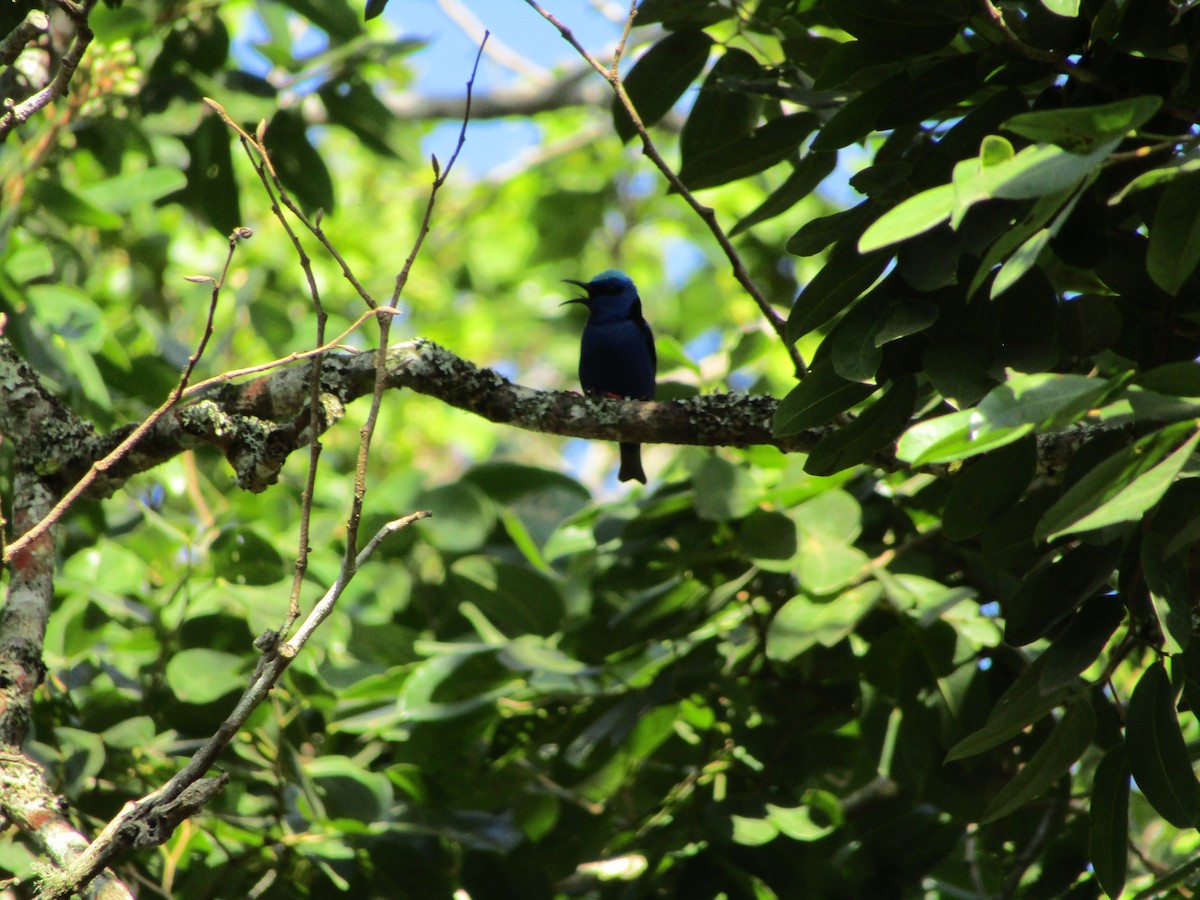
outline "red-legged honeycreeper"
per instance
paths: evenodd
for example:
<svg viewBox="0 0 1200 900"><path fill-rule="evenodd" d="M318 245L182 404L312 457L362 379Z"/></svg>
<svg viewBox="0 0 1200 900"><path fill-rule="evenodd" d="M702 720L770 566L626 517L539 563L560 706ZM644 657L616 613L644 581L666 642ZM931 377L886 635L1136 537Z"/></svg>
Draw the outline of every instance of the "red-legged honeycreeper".
<svg viewBox="0 0 1200 900"><path fill-rule="evenodd" d="M656 390L656 354L651 330L643 317L641 301L633 281L621 271L607 269L588 282L565 279L586 291L586 297L572 299L565 302L583 304L589 311L581 340L579 378L583 389L587 394L643 400L653 400ZM618 477L621 482L633 480L645 483L646 479L640 456L640 444L622 442L620 446L620 467Z"/></svg>

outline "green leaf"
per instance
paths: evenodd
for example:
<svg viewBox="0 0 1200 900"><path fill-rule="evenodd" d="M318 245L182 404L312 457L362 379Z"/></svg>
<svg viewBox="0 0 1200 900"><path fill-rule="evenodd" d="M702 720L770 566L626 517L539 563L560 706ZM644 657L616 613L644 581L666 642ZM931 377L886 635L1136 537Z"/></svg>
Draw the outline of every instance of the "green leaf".
<svg viewBox="0 0 1200 900"><path fill-rule="evenodd" d="M803 470L816 476L827 476L865 462L876 452L891 444L903 431L914 411L917 394L916 378L910 376L888 387L878 399L869 405L851 422L838 428L820 440L810 453Z"/></svg>
<svg viewBox="0 0 1200 900"><path fill-rule="evenodd" d="M785 436L825 424L839 414L867 398L877 389L875 385L849 381L837 375L827 356L824 360L816 361L804 379L797 384L780 402L775 412L772 428L776 436Z"/></svg>
<svg viewBox="0 0 1200 900"><path fill-rule="evenodd" d="M793 520L782 512L755 508L740 524L738 530L738 540L744 554L766 571L790 572L794 565L793 561L798 549L797 529Z"/></svg>
<svg viewBox="0 0 1200 900"><path fill-rule="evenodd" d="M919 423L908 430L898 443L897 457L916 465L964 459L1010 443L1033 431L1047 431L1065 427L1120 385L1121 379L1108 380L1082 375L1035 374L1018 376L995 388L973 409L964 410Z"/></svg>
<svg viewBox="0 0 1200 900"><path fill-rule="evenodd" d="M705 67L713 40L702 31L686 29L670 33L643 54L625 76L624 86L643 124L648 127L656 123L670 110ZM627 142L637 134L630 115L614 96L612 109L615 129L622 142Z"/></svg>
<svg viewBox="0 0 1200 900"><path fill-rule="evenodd" d="M718 145L733 142L750 134L758 123L763 105L762 97L745 88L748 81L763 76L763 69L751 54L738 48L728 48L716 62L704 80L680 135L680 153L686 167L688 160L704 155Z"/></svg>
<svg viewBox="0 0 1200 900"><path fill-rule="evenodd" d="M211 546L211 552L213 568L220 577L234 584L259 585L273 584L292 574L290 568L273 544L252 528L246 526L223 530Z"/></svg>
<svg viewBox="0 0 1200 900"><path fill-rule="evenodd" d="M836 826L835 822L818 823L813 820L811 810L807 804L794 807L782 807L767 803L766 808L768 813L767 818L782 834L794 840L805 841L818 840L832 832Z"/></svg>
<svg viewBox="0 0 1200 900"><path fill-rule="evenodd" d="M891 256L885 253L860 254L852 243L839 243L833 250L822 269L803 289L793 305L787 324L787 340L792 343L828 321L872 286L890 262Z"/></svg>
<svg viewBox="0 0 1200 900"><path fill-rule="evenodd" d="M1177 716L1173 690L1162 662L1156 661L1143 673L1128 703L1126 726L1126 741L1130 769L1139 788L1150 804L1164 819L1179 828L1195 828L1200 810L1200 784L1196 779Z"/></svg>
<svg viewBox="0 0 1200 900"><path fill-rule="evenodd" d="M812 113L795 113L769 121L748 135L728 142L709 147L691 157L684 157L679 173L680 180L692 191L718 186L762 171L797 153L804 140L819 123L819 119Z"/></svg>
<svg viewBox="0 0 1200 900"><path fill-rule="evenodd" d="M386 7L388 0L367 0L364 15L364 20L369 21L377 17L382 14Z"/></svg>
<svg viewBox="0 0 1200 900"><path fill-rule="evenodd" d="M827 0L824 7L836 25L865 43L876 45L890 53L922 54L936 51L953 39L964 16L964 7L953 0L924 0L920 3L913 3L906 0Z"/></svg>
<svg viewBox="0 0 1200 900"><path fill-rule="evenodd" d="M1031 435L991 452L965 467L954 477L943 509L942 526L946 537L952 540L965 540L978 534L997 516L1018 501L1035 475L1037 460L1036 441Z"/></svg>
<svg viewBox="0 0 1200 900"><path fill-rule="evenodd" d="M743 467L734 465L718 456L709 455L694 474L696 515L703 520L718 522L741 518L747 515L756 506L756 492L752 481Z"/></svg>
<svg viewBox="0 0 1200 900"><path fill-rule="evenodd" d="M1055 144L1078 154L1092 153L1102 144L1122 137L1141 126L1157 113L1162 104L1162 98L1157 96L1138 96L1100 105L1071 107L1025 112L1012 117L1002 124L1004 129L1034 142Z"/></svg>
<svg viewBox="0 0 1200 900"><path fill-rule="evenodd" d="M810 152L798 163L785 181L757 208L737 222L729 236L734 237L755 225L784 213L810 194L835 169L837 162L837 153L816 153Z"/></svg>
<svg viewBox="0 0 1200 900"><path fill-rule="evenodd" d="M1023 579L1018 589L1005 606L1005 641L1014 646L1023 646L1046 634L1055 624L1106 583L1120 560L1121 546L1080 544L1062 555L1059 559L1035 571Z"/></svg>
<svg viewBox="0 0 1200 900"><path fill-rule="evenodd" d="M81 193L90 201L115 213L125 213L140 203L155 201L184 188L187 182L185 174L177 168L159 167L151 167L126 173L90 185Z"/></svg>
<svg viewBox="0 0 1200 900"><path fill-rule="evenodd" d="M194 648L180 651L172 655L165 670L167 684L180 702L192 704L205 704L213 702L245 686L245 678L240 674L244 665L241 658L232 654L201 648Z"/></svg>
<svg viewBox="0 0 1200 900"><path fill-rule="evenodd" d="M945 758L947 762L969 757L990 749L1016 735L1043 717L1062 702L1071 692L1067 686L1044 692L1040 689L1040 678L1045 665L1044 656L1037 659L1024 670L997 701L983 727L965 737L952 747Z"/></svg>
<svg viewBox="0 0 1200 900"><path fill-rule="evenodd" d="M308 138L306 121L297 111L280 109L270 120L263 140L280 179L307 213L322 210L327 214L334 212L334 188L331 176L319 152Z"/></svg>
<svg viewBox="0 0 1200 900"><path fill-rule="evenodd" d="M778 828L766 818L757 818L741 816L735 814L730 817L732 828L731 840L736 844L744 846L760 846L774 840L779 834Z"/></svg>
<svg viewBox="0 0 1200 900"><path fill-rule="evenodd" d="M418 497L417 508L430 509L432 517L422 520L417 526L424 537L437 548L450 553L464 553L480 548L496 525L496 512L488 499L478 488L464 482L436 487Z"/></svg>
<svg viewBox="0 0 1200 900"><path fill-rule="evenodd" d="M949 220L958 204L956 190L953 184L946 184L924 191L909 198L887 212L878 219L863 233L858 245L860 252L871 252L921 234Z"/></svg>
<svg viewBox="0 0 1200 900"><path fill-rule="evenodd" d="M1126 879L1128 862L1130 773L1124 745L1119 745L1109 750L1097 767L1094 775L1089 807L1088 826L1089 857L1098 882L1109 898L1116 900L1121 895Z"/></svg>
<svg viewBox="0 0 1200 900"><path fill-rule="evenodd" d="M817 644L828 647L834 646L852 632L859 622L874 606L882 596L882 587L876 582L867 582L825 602L820 602L803 595L792 598L781 607L768 628L766 653L769 658L782 662L789 661Z"/></svg>
<svg viewBox="0 0 1200 900"><path fill-rule="evenodd" d="M1169 160L1157 168L1141 173L1107 201L1110 206L1118 205L1131 193L1143 190L1163 184L1189 174L1200 172L1200 150L1194 149Z"/></svg>
<svg viewBox="0 0 1200 900"><path fill-rule="evenodd" d="M1064 534L1088 531L1114 524L1138 519L1161 499L1191 456L1200 435L1200 429L1191 421L1167 426L1142 438L1135 443L1100 463L1077 482L1046 512L1035 532L1035 541L1052 540Z"/></svg>
<svg viewBox="0 0 1200 900"><path fill-rule="evenodd" d="M1157 206L1152 225L1146 259L1147 270L1156 284L1172 296L1177 295L1200 261L1200 174L1192 174L1171 182L1165 189Z"/></svg>
<svg viewBox="0 0 1200 900"><path fill-rule="evenodd" d="M123 219L115 213L102 207L94 202L64 186L60 181L48 179L35 180L31 186L30 194L34 202L65 223L97 228L103 230L116 230L122 227Z"/></svg>
<svg viewBox="0 0 1200 900"><path fill-rule="evenodd" d="M1125 606L1116 596L1102 595L1085 601L1064 629L1055 636L1050 646L1043 654L1043 668L1039 683L1042 692L1049 692L1069 685L1097 659L1125 617Z"/></svg>
<svg viewBox="0 0 1200 900"><path fill-rule="evenodd" d="M1090 744L1096 727L1096 718L1090 702L1087 697L1077 697L1067 708L1063 716L1031 759L1021 768L1017 774L990 802L980 822L985 824L1006 816L1038 797L1069 772L1072 765L1079 759Z"/></svg>

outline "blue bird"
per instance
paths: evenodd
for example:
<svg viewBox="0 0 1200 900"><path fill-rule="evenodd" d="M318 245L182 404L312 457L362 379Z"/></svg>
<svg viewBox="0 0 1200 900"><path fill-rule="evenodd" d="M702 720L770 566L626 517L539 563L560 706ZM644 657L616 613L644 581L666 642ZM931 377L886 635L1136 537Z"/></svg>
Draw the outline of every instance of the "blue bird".
<svg viewBox="0 0 1200 900"><path fill-rule="evenodd" d="M633 281L621 271L607 269L588 282L565 279L586 291L586 297L570 299L566 303L582 303L589 311L581 340L579 377L582 388L587 394L643 400L653 400L656 390L656 354L651 330L643 317L641 301ZM622 442L620 446L620 467L618 477L621 482L633 480L645 483L646 479L640 456L640 444Z"/></svg>

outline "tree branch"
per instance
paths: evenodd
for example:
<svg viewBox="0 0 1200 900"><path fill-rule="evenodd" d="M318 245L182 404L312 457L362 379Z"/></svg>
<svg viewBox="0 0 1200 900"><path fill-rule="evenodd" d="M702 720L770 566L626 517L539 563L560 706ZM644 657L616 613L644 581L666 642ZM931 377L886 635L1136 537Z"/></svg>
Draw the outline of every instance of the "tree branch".
<svg viewBox="0 0 1200 900"><path fill-rule="evenodd" d="M94 37L87 20L96 0L83 0L78 4L65 0L56 0L57 5L67 13L75 28L75 35L69 48L61 60L58 71L50 82L35 94L19 104L6 103L0 118L0 143L4 140L9 132L59 97L64 95L83 55Z"/></svg>

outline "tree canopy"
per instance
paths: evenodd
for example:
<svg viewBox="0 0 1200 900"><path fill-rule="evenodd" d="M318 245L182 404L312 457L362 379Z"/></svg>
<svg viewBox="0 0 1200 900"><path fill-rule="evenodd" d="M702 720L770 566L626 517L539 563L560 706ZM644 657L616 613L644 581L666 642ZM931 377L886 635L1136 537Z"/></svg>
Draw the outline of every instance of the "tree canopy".
<svg viewBox="0 0 1200 900"><path fill-rule="evenodd" d="M1153 898L1197 881L1200 491L1194 454L1200 435L1200 15L1191 0L644 0L612 10L614 42L594 46L554 2L447 4L484 27L500 16L575 56L548 74L468 26L480 56L462 59L460 96L424 97L413 86L423 39L403 31L395 2L23 0L1 8L0 433L6 596L0 623L0 880L11 896L335 897ZM646 403L576 394L580 320L566 284L613 267L633 277L657 340L659 399ZM536 144L484 176L458 166L458 149L518 123L536 128ZM647 488L617 485L615 440L644 441ZM421 142L450 126L458 138L430 159Z"/></svg>

